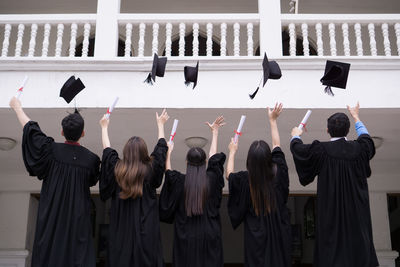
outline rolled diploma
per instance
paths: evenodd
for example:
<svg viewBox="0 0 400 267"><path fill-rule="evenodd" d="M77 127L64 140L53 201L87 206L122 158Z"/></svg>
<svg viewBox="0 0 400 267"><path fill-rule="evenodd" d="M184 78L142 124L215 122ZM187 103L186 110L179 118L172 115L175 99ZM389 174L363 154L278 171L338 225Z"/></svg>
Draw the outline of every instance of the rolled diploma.
<svg viewBox="0 0 400 267"><path fill-rule="evenodd" d="M177 130L178 122L180 122L176 119L175 118L173 125L171 132L171 133L170 137L169 142L172 142L175 136L176 130Z"/></svg>
<svg viewBox="0 0 400 267"><path fill-rule="evenodd" d="M234 142L237 143L239 135L238 133L241 133L242 128L245 121L246 117L245 115L242 115L237 129L236 134L235 132Z"/></svg>
<svg viewBox="0 0 400 267"><path fill-rule="evenodd" d="M107 119L109 119L111 113L115 107L119 99L119 97L116 97L113 103L108 110L108 111L105 116L106 116Z"/></svg>
<svg viewBox="0 0 400 267"><path fill-rule="evenodd" d="M299 125L298 127L301 131L303 129L304 125L306 125L307 122L312 112L311 110L308 110L303 119Z"/></svg>
<svg viewBox="0 0 400 267"><path fill-rule="evenodd" d="M22 93L23 89L25 86L28 80L28 76L25 76L23 82L22 82L20 87L17 91L16 97L19 99Z"/></svg>

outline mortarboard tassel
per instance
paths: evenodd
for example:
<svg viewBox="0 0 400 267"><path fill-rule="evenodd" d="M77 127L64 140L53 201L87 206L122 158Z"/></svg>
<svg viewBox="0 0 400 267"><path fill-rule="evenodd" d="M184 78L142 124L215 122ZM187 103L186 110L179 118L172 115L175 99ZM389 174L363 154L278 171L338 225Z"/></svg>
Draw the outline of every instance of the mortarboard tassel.
<svg viewBox="0 0 400 267"><path fill-rule="evenodd" d="M334 96L334 94L331 88L331 86L326 86L324 90L326 94L331 95L329 96Z"/></svg>
<svg viewBox="0 0 400 267"><path fill-rule="evenodd" d="M145 81L144 82L150 85L154 85L153 84L151 73L149 73Z"/></svg>
<svg viewBox="0 0 400 267"><path fill-rule="evenodd" d="M254 98L258 92L259 88L259 85L256 90L253 94L249 95L250 99L254 99Z"/></svg>

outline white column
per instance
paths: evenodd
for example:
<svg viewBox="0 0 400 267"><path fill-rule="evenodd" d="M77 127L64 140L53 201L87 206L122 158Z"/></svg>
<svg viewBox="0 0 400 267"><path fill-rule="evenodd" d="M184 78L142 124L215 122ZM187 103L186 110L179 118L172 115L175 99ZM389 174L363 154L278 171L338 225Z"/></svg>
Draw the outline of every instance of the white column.
<svg viewBox="0 0 400 267"><path fill-rule="evenodd" d="M259 29L260 33L260 53L261 57L265 51L269 57L273 58L282 56L282 38L281 17L281 13L280 0L258 0L258 8L260 19L260 25Z"/></svg>
<svg viewBox="0 0 400 267"><path fill-rule="evenodd" d="M95 49L94 56L98 58L113 58L117 56L118 42L118 15L120 11L120 0L98 0L97 3L96 35L95 38Z"/></svg>

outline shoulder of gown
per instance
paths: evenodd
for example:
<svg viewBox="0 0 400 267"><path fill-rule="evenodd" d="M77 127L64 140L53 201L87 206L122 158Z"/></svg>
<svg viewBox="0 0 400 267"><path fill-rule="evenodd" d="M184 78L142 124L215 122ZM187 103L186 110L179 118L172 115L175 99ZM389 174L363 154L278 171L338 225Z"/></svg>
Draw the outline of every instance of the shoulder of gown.
<svg viewBox="0 0 400 267"><path fill-rule="evenodd" d="M100 192L100 198L104 201L111 197L115 192L118 185L115 179L115 175L114 171L116 165L119 160L118 152L112 148L108 147L103 150L102 161L101 160L100 182L99 186Z"/></svg>
<svg viewBox="0 0 400 267"><path fill-rule="evenodd" d="M183 174L178 171L174 170L167 170L165 173L165 180L161 192L159 202L159 210L160 220L167 223L173 223L175 217L175 213L179 205L183 192L185 177Z"/></svg>
<svg viewBox="0 0 400 267"><path fill-rule="evenodd" d="M228 178L229 189L228 206L228 212L232 226L235 229L241 224L245 217L248 211L250 202L250 191L248 177L248 171L241 171L236 173L231 173Z"/></svg>
<svg viewBox="0 0 400 267"><path fill-rule="evenodd" d="M276 165L276 176L275 176L277 188L283 198L285 203L286 203L288 198L289 192L289 178L288 169L284 154L280 147L275 147L272 152L272 160Z"/></svg>
<svg viewBox="0 0 400 267"><path fill-rule="evenodd" d="M212 184L216 186L217 189L220 189L224 187L224 176L223 178L224 170L223 166L224 164L226 159L226 155L225 154L221 152L222 153L217 153L210 157L208 161L207 172L207 174L212 181Z"/></svg>

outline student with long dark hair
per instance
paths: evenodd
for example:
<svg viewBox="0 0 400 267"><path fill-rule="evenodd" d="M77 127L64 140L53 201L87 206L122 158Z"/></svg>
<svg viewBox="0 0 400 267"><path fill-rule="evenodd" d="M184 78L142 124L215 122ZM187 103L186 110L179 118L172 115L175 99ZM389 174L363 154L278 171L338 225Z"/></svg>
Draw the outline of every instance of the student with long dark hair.
<svg viewBox="0 0 400 267"><path fill-rule="evenodd" d="M109 120L104 116L100 121L102 132L103 151L100 181L100 196L103 201L112 198L111 205L108 250L108 267L129 267L133 266L142 267L158 267L164 265L163 260L160 235L159 219L156 190L161 185L165 167L165 161L168 148L164 136L164 123L170 118L164 109L161 115L156 114L158 129L158 141L151 155L149 156L146 144L142 138L135 136L130 138L124 147L122 160L120 159L117 151L111 148L108 133Z"/></svg>
<svg viewBox="0 0 400 267"><path fill-rule="evenodd" d="M173 267L186 267L223 266L223 256L221 232L221 226L219 210L222 197L222 189L224 185L223 172L223 167L226 157L224 153L217 153L217 148L218 130L224 123L224 119L221 115L212 124L207 123L212 132L212 140L209 154L208 167L206 160L206 154L203 149L196 147L189 150L186 157L187 163L186 175L171 169L171 153L173 149L173 143L168 143L169 149L167 155L165 181L161 192L160 201L160 219L165 222L174 224Z"/></svg>
<svg viewBox="0 0 400 267"><path fill-rule="evenodd" d="M229 182L229 188L228 211L232 225L235 229L243 222L244 228L245 266L256 267L266 266L275 267L286 267L290 265L290 222L288 209L286 205L289 191L289 185L288 170L284 154L280 147L280 138L276 121L282 110L282 104L276 104L272 112L268 107L268 114L271 128L272 142L272 153L268 144L262 140L254 141L249 148L246 166L247 170L234 173L234 158L239 145L232 139L229 145L229 154L227 166L227 178Z"/></svg>

